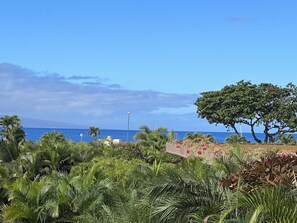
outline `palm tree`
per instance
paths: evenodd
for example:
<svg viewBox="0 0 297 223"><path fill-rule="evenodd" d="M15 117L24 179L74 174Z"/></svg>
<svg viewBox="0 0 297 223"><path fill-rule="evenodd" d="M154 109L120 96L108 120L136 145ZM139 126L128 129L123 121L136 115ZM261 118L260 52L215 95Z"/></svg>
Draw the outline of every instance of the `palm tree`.
<svg viewBox="0 0 297 223"><path fill-rule="evenodd" d="M139 132L135 134L134 138L135 140L146 141L148 136L152 131L148 126L144 125L138 128L141 130Z"/></svg>
<svg viewBox="0 0 297 223"><path fill-rule="evenodd" d="M168 141L168 138L167 129L162 127L158 128L159 129L151 130L147 125L146 127L145 125L140 127L140 132L136 133L134 137L135 140L139 140L140 145L144 146L148 146L158 150L164 150L166 142Z"/></svg>
<svg viewBox="0 0 297 223"><path fill-rule="evenodd" d="M291 145L295 145L297 143L295 138L294 136L290 134L291 135L287 135L281 134L283 135L279 135L278 138L282 144Z"/></svg>
<svg viewBox="0 0 297 223"><path fill-rule="evenodd" d="M224 189L219 185L219 181L216 179L214 169L213 171L209 165L205 164L199 159L195 159L188 162L183 170L170 170L164 175L160 176L160 182L155 185L149 194L155 203L155 207L152 216L155 222L212 222L219 218L226 196Z"/></svg>
<svg viewBox="0 0 297 223"><path fill-rule="evenodd" d="M0 118L0 125L5 129L9 128L13 128L14 126L14 128L21 127L21 122L19 118L17 117L19 116L14 115L12 116L5 116Z"/></svg>
<svg viewBox="0 0 297 223"><path fill-rule="evenodd" d="M6 165L1 162L0 163L0 207L5 203L7 203L7 196L6 189L4 188L8 183L12 174L9 171L9 170Z"/></svg>
<svg viewBox="0 0 297 223"><path fill-rule="evenodd" d="M42 143L46 143L51 144L53 145L58 143L62 143L66 141L66 139L63 133L58 132L54 130L54 131L50 133L46 133L41 136L40 141Z"/></svg>
<svg viewBox="0 0 297 223"><path fill-rule="evenodd" d="M41 222L51 222L49 218L54 217L54 213L49 214L51 208L49 196L50 196L50 182L44 179L37 182L32 182L27 180L23 178L18 178L20 179L15 180L12 185L7 185L9 204L2 206L1 220L8 223L19 222L30 222L34 223Z"/></svg>
<svg viewBox="0 0 297 223"><path fill-rule="evenodd" d="M248 142L245 136L241 136L236 134L232 135L227 136L227 137L225 141L226 143L231 144L244 143L248 143Z"/></svg>
<svg viewBox="0 0 297 223"><path fill-rule="evenodd" d="M69 188L71 189L71 193L75 195L75 196L70 204L73 208L73 212L77 214L77 217L75 217L76 222L111 222L107 217L108 210L112 210L118 197L120 193L119 189L114 187L112 182L108 178L102 179L102 175L99 174L101 165L100 163L90 163L86 164L82 163L82 164L75 166L71 171L69 175Z"/></svg>
<svg viewBox="0 0 297 223"><path fill-rule="evenodd" d="M0 118L0 126L2 126L2 130L0 132L1 137L2 135L2 140L5 141L9 142L13 142L15 141L17 143L21 142L25 137L25 133L22 128L20 119L15 115L11 116L5 116Z"/></svg>
<svg viewBox="0 0 297 223"><path fill-rule="evenodd" d="M2 130L0 132L0 136L2 136L2 141L0 141L0 159L5 160L3 161L9 162L13 160L16 160L19 154L20 146L24 140L25 138L25 133L22 128L20 119L15 115L13 116L5 116L1 118L0 119L0 126L2 126Z"/></svg>
<svg viewBox="0 0 297 223"><path fill-rule="evenodd" d="M20 144L22 143L16 143L15 141L11 142L7 141L0 141L0 160L3 160L5 162L11 162L12 160L16 160L18 158L20 151L19 152Z"/></svg>
<svg viewBox="0 0 297 223"><path fill-rule="evenodd" d="M88 134L93 137L93 141L96 141L97 140L97 136L101 135L100 134L100 129L97 127L89 127Z"/></svg>
<svg viewBox="0 0 297 223"><path fill-rule="evenodd" d="M75 166L70 174L61 173L53 171L49 176L38 177L33 181L28 180L25 176L17 179L11 184L6 182L5 187L7 191L9 203L5 204L1 206L0 221L9 223L18 222L28 222L32 223L47 222L51 223L58 222L111 222L108 218L108 211L112 210L119 193L117 189L115 190L110 180L106 179L102 179L100 174L98 174L100 166L99 164L88 163Z"/></svg>
<svg viewBox="0 0 297 223"><path fill-rule="evenodd" d="M200 133L194 132L196 133L187 133L184 138L184 140L190 140L194 142L199 142L197 143L202 142L206 143L209 142L213 142L211 143L215 142L215 140L214 136L210 134L206 134Z"/></svg>
<svg viewBox="0 0 297 223"><path fill-rule="evenodd" d="M261 188L256 188L252 191L248 192L244 192L240 191L231 195L231 199L228 199L226 203L219 222L225 222L225 219L229 218L235 219L240 222L243 220L246 220L243 222L252 222L275 223L297 223L297 212L296 191L288 188L282 185L276 186L268 186Z"/></svg>
<svg viewBox="0 0 297 223"><path fill-rule="evenodd" d="M139 141L138 144L144 157L147 162L152 163L156 160L160 160L172 162L178 162L177 158L166 153L165 148L166 148L166 144L169 140L168 131L166 128L161 127L154 130L150 130L149 127L145 126L141 126L140 128L140 132L139 132L135 134L134 139Z"/></svg>

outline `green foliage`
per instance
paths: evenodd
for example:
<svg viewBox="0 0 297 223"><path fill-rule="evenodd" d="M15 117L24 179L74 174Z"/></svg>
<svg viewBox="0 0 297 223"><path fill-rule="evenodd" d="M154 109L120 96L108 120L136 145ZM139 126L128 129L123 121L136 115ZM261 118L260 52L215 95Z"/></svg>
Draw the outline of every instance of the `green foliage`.
<svg viewBox="0 0 297 223"><path fill-rule="evenodd" d="M69 172L73 166L81 162L88 161L92 159L96 156L102 154L101 148L95 144L74 143L66 140L63 135L64 134L54 132L52 133L44 134L41 139L37 144L32 144L31 142L27 142L22 145L21 150L23 152L17 160L21 168L28 178L33 179L36 177L44 175L49 175L52 171Z"/></svg>
<svg viewBox="0 0 297 223"><path fill-rule="evenodd" d="M296 145L297 142L296 141L295 137L292 135L282 135L284 134L278 136L278 140L283 144L290 145Z"/></svg>
<svg viewBox="0 0 297 223"><path fill-rule="evenodd" d="M155 207L153 211L154 222L203 222L207 219L211 220L218 219L220 213L225 199L224 190L220 187L210 166L201 162L200 159L194 159L184 164L184 169L178 170L171 170L167 172L160 177L160 182L156 184L150 192L151 197L155 203Z"/></svg>
<svg viewBox="0 0 297 223"><path fill-rule="evenodd" d="M244 143L248 143L248 142L245 136L241 136L236 134L234 135L228 135L225 141L226 143L231 144Z"/></svg>
<svg viewBox="0 0 297 223"><path fill-rule="evenodd" d="M250 82L241 81L234 85L225 86L222 90L216 91L203 92L196 102L198 117L205 118L211 123L219 124L223 124L228 128L232 128L238 136L239 134L236 124L244 124L249 126L255 141L259 143L262 141L256 136L255 127L260 125L264 126L263 132L265 136L264 142L274 142L278 135L290 132L297 132L297 99L296 86L292 84L289 84L284 88L271 84L264 83L257 85Z"/></svg>
<svg viewBox="0 0 297 223"><path fill-rule="evenodd" d="M14 115L15 116L5 116L0 118L0 127L2 127L2 129L0 132L0 136L3 138L0 142L0 160L2 160L6 162L9 162L13 160L16 160L19 155L19 149L25 138L25 133L22 128L20 118L19 120L18 116Z"/></svg>
<svg viewBox="0 0 297 223"><path fill-rule="evenodd" d="M239 171L240 167L240 161L236 156L230 155L232 156L220 156L214 159L214 164L213 164L216 169L217 167L217 170L222 172L225 175L229 176Z"/></svg>
<svg viewBox="0 0 297 223"><path fill-rule="evenodd" d="M2 130L0 132L0 136L2 136L2 140L7 142L10 143L15 143L17 144L21 142L25 137L25 133L22 128L20 119L15 115L11 116L5 116L0 118L0 125L2 128Z"/></svg>
<svg viewBox="0 0 297 223"><path fill-rule="evenodd" d="M146 160L140 148L139 144L133 143L127 143L123 144L113 144L109 149L108 155L106 152L105 154L106 156L110 156L128 160L135 159L137 159Z"/></svg>
<svg viewBox="0 0 297 223"><path fill-rule="evenodd" d="M184 138L184 140L191 140L192 142L199 143L214 143L216 142L214 136L210 134L206 134L200 133L194 132L196 133L187 133Z"/></svg>
<svg viewBox="0 0 297 223"><path fill-rule="evenodd" d="M222 179L222 184L224 187L235 188L240 178L243 184L242 187L246 190L251 190L257 187L265 185L271 186L281 185L285 185L288 187L293 187L293 182L296 181L297 157L295 153L287 154L281 153L279 154L275 153L271 153L263 156L258 160L251 160L241 161L241 165L239 171L235 173L234 171L228 173L228 176Z"/></svg>
<svg viewBox="0 0 297 223"><path fill-rule="evenodd" d="M128 160L121 159L113 157L101 157L103 158L98 158L94 159L94 161L98 166L99 164L99 169L101 173L103 178L107 178L109 179L119 186L125 186L131 174L135 168L141 164L141 161L136 159Z"/></svg>
<svg viewBox="0 0 297 223"><path fill-rule="evenodd" d="M175 138L175 132L174 131L170 131L168 134L168 138L169 142L173 142Z"/></svg>
<svg viewBox="0 0 297 223"><path fill-rule="evenodd" d="M71 155L73 156L74 160L75 163L86 162L90 161L94 158L98 156L102 156L104 153L104 152L108 147L103 143L99 141L93 141L95 142L85 143L81 142L77 143L71 143L71 147L70 145L71 151Z"/></svg>
<svg viewBox="0 0 297 223"><path fill-rule="evenodd" d="M45 222L50 216L47 217L48 209L46 203L50 202L49 201L48 197L50 193L48 185L49 185L49 182L45 181L45 179L38 182L32 182L22 178L21 178L14 181L12 185L8 189L7 187L10 205L4 205L2 209L2 217L4 222L15 222L21 220L24 222Z"/></svg>
<svg viewBox="0 0 297 223"><path fill-rule="evenodd" d="M157 129L153 130L150 130L149 127L145 126L141 126L140 128L140 132L137 133L134 137L134 139L138 141L138 143L139 147L144 159L149 163L153 163L156 160L164 162L171 162L175 163L179 162L179 158L176 157L168 154L165 152L166 144L169 140L168 132L166 128L161 127Z"/></svg>
<svg viewBox="0 0 297 223"><path fill-rule="evenodd" d="M246 222L252 222L275 223L297 223L297 215L296 211L297 207L296 196L296 190L288 191L289 189L280 185L275 187L269 187L259 188L249 192L238 192L237 196L233 196L230 200L230 210L226 212L235 213L230 211L233 210L237 210L237 219L246 219L245 223ZM221 222L226 222L222 220L227 216L222 215L220 221Z"/></svg>
<svg viewBox="0 0 297 223"><path fill-rule="evenodd" d="M40 141L41 144L46 143L52 145L50 144L54 144L66 142L66 139L64 135L62 134L64 133L59 133L54 130L54 131L50 133L46 133L41 136Z"/></svg>
<svg viewBox="0 0 297 223"><path fill-rule="evenodd" d="M18 143L14 141L10 142L6 141L0 141L0 160L3 160L5 162L10 162L17 159L19 155L19 150L21 143Z"/></svg>
<svg viewBox="0 0 297 223"><path fill-rule="evenodd" d="M0 145L1 160L0 165L0 222L32 223L36 222L75 222L89 223L98 222L115 223L188 222L234 222L295 223L297 218L296 213L296 179L297 155L293 153L264 154L260 159L249 159L238 144L230 146L225 153L210 161L199 158L180 159L165 153L164 149L165 143L170 139L165 128L151 130L144 126L137 136L139 143L127 143L108 146L99 141L94 141L90 143L76 143L68 141L63 134L55 132L44 134L38 142L24 141L14 144L8 140L1 140ZM212 140L211 136L206 136L199 133L188 135L187 143L193 141L201 144L206 144Z"/></svg>
<svg viewBox="0 0 297 223"><path fill-rule="evenodd" d="M2 209L2 218L4 222L78 222L75 220L81 220L91 216L99 222L103 219L105 211L104 207L108 207L112 206L118 194L113 189L112 184L107 180L102 180L95 177L95 174L99 167L98 165L94 165L87 169L85 169L81 174L65 176L65 175L57 173L53 173L49 176L43 178L38 181L30 181L23 178L15 180L12 187L8 188L10 205L4 205Z"/></svg>
<svg viewBox="0 0 297 223"><path fill-rule="evenodd" d="M9 183L9 181L10 175L9 170L6 165L5 165L2 163L0 163L0 206L8 202L7 199L7 190L3 187Z"/></svg>
<svg viewBox="0 0 297 223"><path fill-rule="evenodd" d="M97 140L97 136L101 135L100 134L100 129L97 127L89 127L88 134L93 137L93 141L96 141Z"/></svg>
<svg viewBox="0 0 297 223"><path fill-rule="evenodd" d="M141 126L140 128L140 132L136 133L136 134L134 137L134 139L139 141L140 146L147 147L152 147L152 148L160 151L165 149L165 145L169 138L168 139L167 129L162 127L159 128L154 130L150 130L147 126Z"/></svg>

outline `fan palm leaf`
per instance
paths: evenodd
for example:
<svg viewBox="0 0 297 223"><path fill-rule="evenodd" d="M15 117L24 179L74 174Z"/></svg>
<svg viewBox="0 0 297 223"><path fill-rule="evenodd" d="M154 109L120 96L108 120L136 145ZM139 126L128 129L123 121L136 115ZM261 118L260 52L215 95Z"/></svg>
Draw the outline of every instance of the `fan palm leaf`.
<svg viewBox="0 0 297 223"><path fill-rule="evenodd" d="M170 170L162 178L163 183L160 183L153 187L149 194L152 199L156 201L157 204L153 212L153 216L157 218L159 222L189 222L195 218L204 219L211 216L219 216L225 198L224 191L218 184L216 180L206 175L202 178L196 177L194 173L182 171Z"/></svg>
<svg viewBox="0 0 297 223"><path fill-rule="evenodd" d="M228 215L231 216L232 211L238 208L239 212L236 218L247 219L251 222L256 222L258 218L259 222L276 223L286 223L288 222L293 223L297 223L297 195L296 190L290 190L290 189L280 185L281 186L260 188L247 192L242 192L234 193L229 201L230 209L225 207L225 212L222 212L220 222L224 222Z"/></svg>

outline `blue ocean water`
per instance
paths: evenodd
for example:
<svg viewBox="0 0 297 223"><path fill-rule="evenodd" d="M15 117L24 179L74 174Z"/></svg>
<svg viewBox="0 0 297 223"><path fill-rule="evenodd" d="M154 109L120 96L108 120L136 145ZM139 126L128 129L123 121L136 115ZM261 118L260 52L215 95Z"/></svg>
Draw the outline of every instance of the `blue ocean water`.
<svg viewBox="0 0 297 223"><path fill-rule="evenodd" d="M77 142L81 141L88 142L92 141L92 137L88 133L88 129L68 129L38 128L23 128L26 133L26 139L29 140L38 141L44 133L49 133L55 131L59 132L64 134L66 138L72 141ZM134 142L134 135L140 130L129 130L129 132L126 130L115 130L101 129L99 139L104 139L108 136L110 136L114 139L119 139L123 142L129 141L130 142ZM224 142L228 135L235 134L231 132L200 132L206 134L212 134L215 138L216 142ZM175 140L182 140L187 133L194 133L190 131L175 131ZM247 140L251 142L255 142L253 138L251 133L243 133ZM263 133L257 133L257 136L261 139L265 138ZM80 136L82 133L82 137ZM296 134L295 137L296 139Z"/></svg>

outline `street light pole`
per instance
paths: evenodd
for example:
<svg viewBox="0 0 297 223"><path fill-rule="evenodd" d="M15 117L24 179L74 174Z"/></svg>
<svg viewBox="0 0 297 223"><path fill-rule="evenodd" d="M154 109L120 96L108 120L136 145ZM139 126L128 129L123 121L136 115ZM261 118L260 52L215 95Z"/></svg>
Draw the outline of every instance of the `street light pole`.
<svg viewBox="0 0 297 223"><path fill-rule="evenodd" d="M127 115L128 115L127 119L128 118L127 133L127 142L129 142L129 131L130 125L129 127L130 123L130 114L132 113L128 112Z"/></svg>

